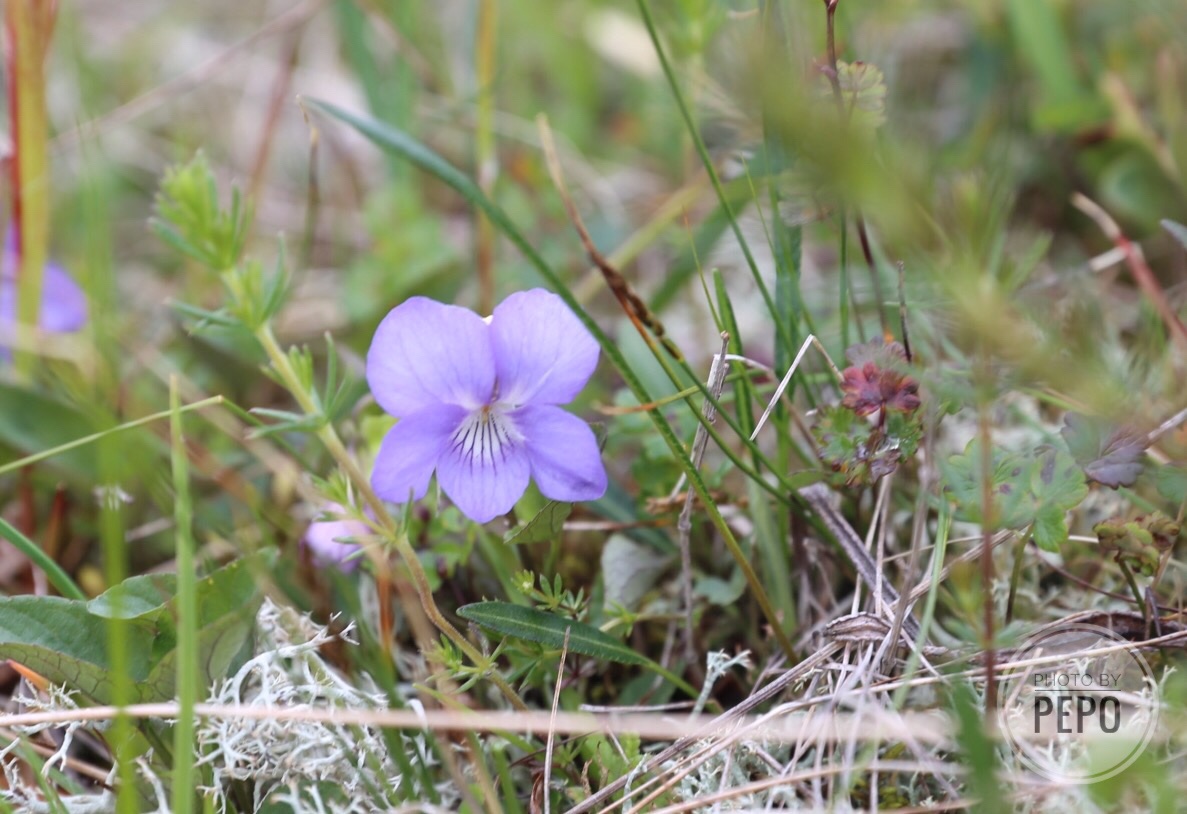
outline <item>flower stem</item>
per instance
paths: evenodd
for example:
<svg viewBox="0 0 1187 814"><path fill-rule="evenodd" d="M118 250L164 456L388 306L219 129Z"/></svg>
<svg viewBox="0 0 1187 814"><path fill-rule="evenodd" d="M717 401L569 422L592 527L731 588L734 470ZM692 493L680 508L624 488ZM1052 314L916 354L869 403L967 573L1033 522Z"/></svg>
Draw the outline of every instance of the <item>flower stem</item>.
<svg viewBox="0 0 1187 814"><path fill-rule="evenodd" d="M423 611L433 625L448 638L477 666L486 661L478 650L445 617L436 604L427 576L404 530L398 525L372 487L368 478L342 442L333 426L327 421L315 434L358 490L402 560L410 575ZM303 387L292 366L288 356L279 346L270 323L266 322L255 331L255 335L281 379L304 411L312 416L321 413L312 397ZM527 706L515 691L496 670L490 669L489 678L516 708L527 710ZM390 564L378 551L367 547L368 554L376 568L379 581L391 581Z"/></svg>
<svg viewBox="0 0 1187 814"><path fill-rule="evenodd" d="M1117 561L1121 571L1138 607L1141 611L1147 635L1150 635L1151 627L1151 620L1148 607L1142 592L1137 584L1136 579L1132 571L1123 560L1118 559Z"/></svg>

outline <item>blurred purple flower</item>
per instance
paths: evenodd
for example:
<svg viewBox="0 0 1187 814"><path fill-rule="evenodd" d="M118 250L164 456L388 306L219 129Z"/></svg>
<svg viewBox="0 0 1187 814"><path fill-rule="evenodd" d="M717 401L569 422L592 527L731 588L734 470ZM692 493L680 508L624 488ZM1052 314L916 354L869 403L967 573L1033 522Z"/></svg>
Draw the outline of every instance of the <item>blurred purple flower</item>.
<svg viewBox="0 0 1187 814"><path fill-rule="evenodd" d="M85 294L62 267L52 262L44 266L39 324L43 331L54 333L68 333L80 330L87 322L88 310ZM0 327L9 328L16 323L18 291L17 281L18 257L16 231L10 227L6 233L0 265ZM4 349L0 347L0 358L7 355Z"/></svg>
<svg viewBox="0 0 1187 814"><path fill-rule="evenodd" d="M434 469L443 492L472 520L483 524L510 510L533 478L545 497L566 502L598 499L606 492L607 478L596 438L587 423L556 406L570 402L585 385L597 365L599 349L595 340L559 297L541 288L509 295L487 320L463 308L416 296L393 309L378 326L367 356L366 375L377 402L399 420L381 443L371 480L377 494L397 504L425 496Z"/></svg>
<svg viewBox="0 0 1187 814"><path fill-rule="evenodd" d="M314 521L310 525L303 540L310 552L314 563L320 567L335 566L347 574L357 568L360 558L352 556L361 549L361 545L350 540L363 540L371 531L363 521L352 519ZM323 513L329 515L342 515L346 511L340 504L330 503L321 508Z"/></svg>

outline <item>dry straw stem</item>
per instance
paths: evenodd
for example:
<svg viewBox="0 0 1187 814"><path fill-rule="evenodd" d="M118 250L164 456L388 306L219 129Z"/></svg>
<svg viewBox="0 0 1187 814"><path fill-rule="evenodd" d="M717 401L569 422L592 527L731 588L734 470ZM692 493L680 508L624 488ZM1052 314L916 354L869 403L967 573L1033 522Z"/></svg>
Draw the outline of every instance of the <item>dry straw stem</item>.
<svg viewBox="0 0 1187 814"><path fill-rule="evenodd" d="M823 356L832 372L839 382L843 380L843 375L820 342L813 334L809 334L804 341L756 425L749 439L753 441L763 427L774 407L778 403L808 348L814 345Z"/></svg>
<svg viewBox="0 0 1187 814"><path fill-rule="evenodd" d="M683 595L684 601L684 658L690 665L698 659L694 645L693 612L694 608L692 567L690 545L691 521L695 492L688 490L677 524L679 546L681 554ZM724 360L728 349L730 335L722 331L720 352L714 356L710 368L707 385L714 399L720 399L728 366ZM713 401L706 399L701 411L706 423L698 424L691 451L692 466L699 469L704 455L708 440L707 424L715 423L716 411ZM678 493L681 487L679 483L672 496Z"/></svg>
<svg viewBox="0 0 1187 814"><path fill-rule="evenodd" d="M1130 241L1124 234L1114 219L1099 205L1078 191L1071 196L1071 203L1092 220L1123 254L1136 283L1155 308L1182 351L1187 351L1187 329L1168 301L1154 274L1145 260L1140 244Z"/></svg>
<svg viewBox="0 0 1187 814"><path fill-rule="evenodd" d="M544 799L544 814L550 814L551 793L550 795L551 775L556 731L556 722L558 713L571 628L566 628L563 644L559 661L557 676L552 703L550 719L547 737L543 775Z"/></svg>
<svg viewBox="0 0 1187 814"><path fill-rule="evenodd" d="M951 745L954 729L942 717L928 713L833 714L827 719L768 715L679 716L663 713L596 714L543 710L466 711L418 709L317 709L306 705L263 707L200 703L193 706L196 718L285 721L341 726L364 726L440 732L513 732L541 735L585 736L596 733L633 734L652 741L686 739L691 742L732 737L743 731L747 738L793 743L809 738L823 742L901 738L905 731L924 743ZM176 701L119 707L111 706L0 715L0 728L110 720L118 714L141 719L176 719L181 709Z"/></svg>

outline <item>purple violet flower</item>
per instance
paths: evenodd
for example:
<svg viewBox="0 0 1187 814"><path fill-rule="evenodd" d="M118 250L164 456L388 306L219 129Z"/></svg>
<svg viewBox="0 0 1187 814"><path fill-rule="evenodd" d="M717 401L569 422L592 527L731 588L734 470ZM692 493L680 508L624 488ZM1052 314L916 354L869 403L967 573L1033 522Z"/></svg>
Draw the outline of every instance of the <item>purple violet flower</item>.
<svg viewBox="0 0 1187 814"><path fill-rule="evenodd" d="M52 333L68 333L80 330L86 324L88 313L87 300L82 290L61 266L51 262L44 267L39 320L40 329ZM15 230L10 227L6 233L0 265L0 327L8 328L16 324L18 291L17 281L18 259L17 239ZM6 350L0 347L0 358L7 356Z"/></svg>
<svg viewBox="0 0 1187 814"><path fill-rule="evenodd" d="M397 504L424 497L434 470L443 491L469 519L482 524L509 511L534 479L542 494L550 499L569 502L598 499L606 492L607 477L596 438L587 423L557 406L570 402L585 385L597 365L599 349L595 340L559 297L541 288L509 295L486 321L470 310L414 296L391 311L378 326L367 356L366 375L373 394L385 411L400 419L381 442L371 480L378 495Z"/></svg>
<svg viewBox="0 0 1187 814"><path fill-rule="evenodd" d="M361 540L371 533L366 524L359 520L351 519L315 521L311 523L303 539L304 544L309 550L315 564L321 567L334 566L347 573L353 571L358 565L360 558L352 556L361 549L361 545L348 540ZM345 510L340 504L330 503L322 508L324 514L344 514Z"/></svg>

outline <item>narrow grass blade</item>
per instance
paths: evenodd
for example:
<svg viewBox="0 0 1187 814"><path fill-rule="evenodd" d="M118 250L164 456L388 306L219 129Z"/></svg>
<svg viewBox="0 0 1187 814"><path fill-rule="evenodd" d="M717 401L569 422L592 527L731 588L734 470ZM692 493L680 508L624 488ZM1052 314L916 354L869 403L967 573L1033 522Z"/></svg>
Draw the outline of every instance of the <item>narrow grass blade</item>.
<svg viewBox="0 0 1187 814"><path fill-rule="evenodd" d="M6 521L0 518L0 534L43 571L54 586L62 595L69 598L83 600L87 599L85 594L65 571L35 543Z"/></svg>
<svg viewBox="0 0 1187 814"><path fill-rule="evenodd" d="M173 735L173 765L172 810L177 814L191 814L193 809L195 780L194 754L195 748L195 721L193 710L198 698L198 632L197 581L192 530L192 507L188 477L188 454L183 433L182 415L177 378L175 374L170 380L170 417L172 448L172 471L175 496L175 506L178 625L177 693L180 709Z"/></svg>

